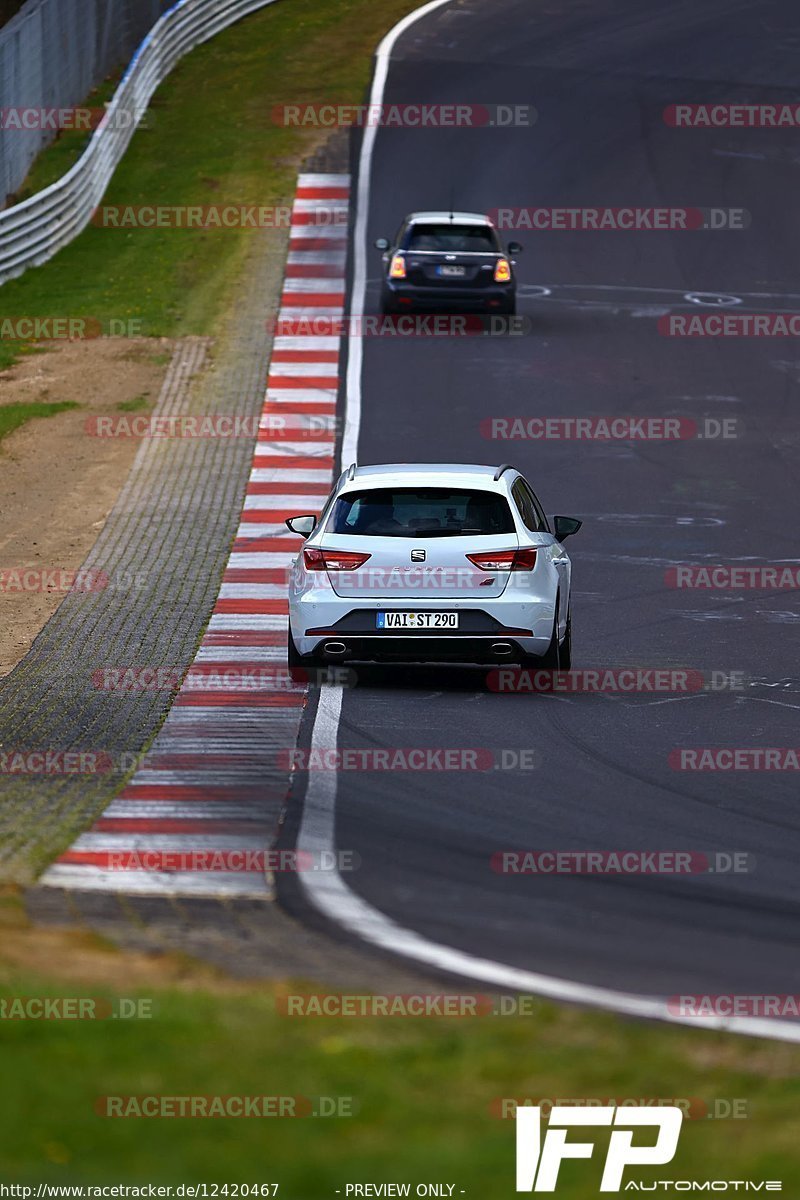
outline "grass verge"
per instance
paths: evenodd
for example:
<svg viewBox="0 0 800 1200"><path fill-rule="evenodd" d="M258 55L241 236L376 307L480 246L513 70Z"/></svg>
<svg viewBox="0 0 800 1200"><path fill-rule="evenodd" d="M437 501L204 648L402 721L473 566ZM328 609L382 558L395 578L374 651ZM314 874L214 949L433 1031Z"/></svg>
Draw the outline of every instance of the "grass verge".
<svg viewBox="0 0 800 1200"><path fill-rule="evenodd" d="M120 954L90 935L29 928L15 899L0 904L0 1003L22 996L93 997L116 1006L121 998L144 1000L152 1006L149 1019L2 1021L5 1086L0 1091L2 1177L17 1182L280 1183L279 1197L329 1198L348 1181L451 1182L470 1196L513 1196L514 1121L493 1115L498 1098L565 1099L591 1098L744 1100L747 1118L686 1120L677 1155L669 1167L631 1170L626 1179L784 1179L784 1194L796 1195L800 1180L794 1129L800 1085L800 1050L718 1034L630 1022L529 1000L528 1016L452 1018L300 1018L281 1015L278 1001L290 987L234 983L184 959ZM319 1118L108 1118L97 1114L98 1097L144 1095L353 1097L354 1116ZM604 1135L596 1131L596 1161L565 1163L557 1192L567 1200L596 1194Z"/></svg>
<svg viewBox="0 0 800 1200"><path fill-rule="evenodd" d="M31 420L53 416L61 412L79 407L77 403L68 401L53 403L36 402L24 403L13 403L8 405L0 406L0 441L5 437Z"/></svg>
<svg viewBox="0 0 800 1200"><path fill-rule="evenodd" d="M298 101L359 103L369 79L372 52L384 31L417 4L411 0L279 0L201 46L182 61L156 94L143 129L138 130L104 197L104 206L200 206L223 205L279 207L291 203L297 171L304 157L325 139L325 131L283 127L272 120L275 107ZM108 228L92 226L47 264L0 288L0 317L91 317L128 335L158 336L211 335L226 306L253 231L248 229ZM36 162L21 194L28 195L56 179L72 165L85 145L86 134L66 131ZM0 346L0 367L12 361L21 344ZM96 105L111 93L107 83L88 102Z"/></svg>

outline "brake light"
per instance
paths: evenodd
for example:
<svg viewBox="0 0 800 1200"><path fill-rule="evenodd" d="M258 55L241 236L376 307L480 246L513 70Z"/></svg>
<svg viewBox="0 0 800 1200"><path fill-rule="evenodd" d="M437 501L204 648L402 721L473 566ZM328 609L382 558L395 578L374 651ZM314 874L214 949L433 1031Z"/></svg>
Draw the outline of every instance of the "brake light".
<svg viewBox="0 0 800 1200"><path fill-rule="evenodd" d="M397 279L402 279L406 278L406 267L404 257L400 254L395 254L392 259L389 272L390 278Z"/></svg>
<svg viewBox="0 0 800 1200"><path fill-rule="evenodd" d="M503 571L531 571L536 565L537 551L534 547L528 549L506 550L473 554L465 555L479 570L496 572Z"/></svg>
<svg viewBox="0 0 800 1200"><path fill-rule="evenodd" d="M511 269L509 261L501 257L496 264L494 274L494 282L509 282L511 279Z"/></svg>
<svg viewBox="0 0 800 1200"><path fill-rule="evenodd" d="M355 552L312 549L304 549L303 556L306 569L310 571L350 571L355 570L364 564L372 555Z"/></svg>

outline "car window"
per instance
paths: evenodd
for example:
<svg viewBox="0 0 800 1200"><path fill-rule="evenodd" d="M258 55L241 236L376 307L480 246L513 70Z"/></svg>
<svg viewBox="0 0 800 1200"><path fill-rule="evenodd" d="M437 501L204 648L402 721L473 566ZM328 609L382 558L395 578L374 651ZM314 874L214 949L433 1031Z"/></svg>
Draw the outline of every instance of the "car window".
<svg viewBox="0 0 800 1200"><path fill-rule="evenodd" d="M466 252L495 253L499 251L500 247L495 231L491 226L423 223L414 223L409 231L407 251L438 251L451 253Z"/></svg>
<svg viewBox="0 0 800 1200"><path fill-rule="evenodd" d="M528 487L522 479L517 479L512 488L512 495L525 525L528 530L535 532L547 532L547 522L539 504Z"/></svg>
<svg viewBox="0 0 800 1200"><path fill-rule="evenodd" d="M411 537L444 537L448 536L514 534L515 528L507 500L498 493L462 488L376 488L350 492L337 499L327 532L360 536Z"/></svg>
<svg viewBox="0 0 800 1200"><path fill-rule="evenodd" d="M548 521L542 506L529 484L522 478L521 482L523 489L528 495L539 522L538 527L538 531L550 532Z"/></svg>
<svg viewBox="0 0 800 1200"><path fill-rule="evenodd" d="M525 492L522 486L521 481L517 480L512 487L512 497L526 527L532 531L536 531L536 521L535 514L530 499Z"/></svg>

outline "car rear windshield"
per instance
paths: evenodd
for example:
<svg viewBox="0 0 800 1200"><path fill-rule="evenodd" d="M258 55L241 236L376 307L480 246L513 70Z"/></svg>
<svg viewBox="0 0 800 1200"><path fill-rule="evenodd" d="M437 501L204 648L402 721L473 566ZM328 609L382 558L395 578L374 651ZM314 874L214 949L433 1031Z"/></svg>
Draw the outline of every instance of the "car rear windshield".
<svg viewBox="0 0 800 1200"><path fill-rule="evenodd" d="M489 226L448 224L416 224L411 227L407 247L408 251L438 251L450 253L467 252L496 253L500 248L495 231Z"/></svg>
<svg viewBox="0 0 800 1200"><path fill-rule="evenodd" d="M332 533L362 536L409 537L440 537L466 535L514 534L515 528L508 503L501 494L460 488L386 488L350 492L336 501L328 531Z"/></svg>

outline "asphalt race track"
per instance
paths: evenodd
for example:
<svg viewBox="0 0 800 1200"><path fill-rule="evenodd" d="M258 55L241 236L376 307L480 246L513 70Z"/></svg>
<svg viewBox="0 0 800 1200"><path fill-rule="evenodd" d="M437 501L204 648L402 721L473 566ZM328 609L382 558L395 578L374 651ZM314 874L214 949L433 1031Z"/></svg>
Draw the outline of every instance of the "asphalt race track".
<svg viewBox="0 0 800 1200"><path fill-rule="evenodd" d="M386 102L533 104L539 117L533 128L380 129L375 140L367 241L393 233L405 212L428 208L654 206L746 209L747 229L619 232L513 232L525 249L519 260L520 312L532 320L529 334L514 338L365 337L359 462L425 461L512 462L529 477L548 512L581 516L585 528L566 545L573 562L573 667L685 667L701 672L744 672L743 689L689 694L500 695L485 687L485 672L448 668L366 670L358 687L344 690L339 742L341 748L460 747L538 751L536 770L339 773L335 841L362 859L347 885L384 915L441 945L560 978L648 994L800 991L798 869L800 846L796 771L674 771L667 758L678 747L790 747L798 742L797 592L682 590L668 586L665 573L675 565L759 565L797 560L800 354L792 338L676 338L659 334L659 316L713 311L684 298L694 292L731 295L746 312L800 312L800 236L797 219L800 156L795 129L675 129L664 123L663 109L673 103L795 101L800 14L790 0L677 0L469 0L444 6L410 27L393 50ZM683 876L514 875L491 870L492 853L520 849L737 851L749 855L748 872ZM617 416L735 419L736 437L671 441L489 440L480 427L490 416ZM283 903L316 924L320 920L291 881L281 881ZM379 252L369 250L367 310L377 312ZM301 785L287 834L297 827ZM313 705L301 737L312 737Z"/></svg>

